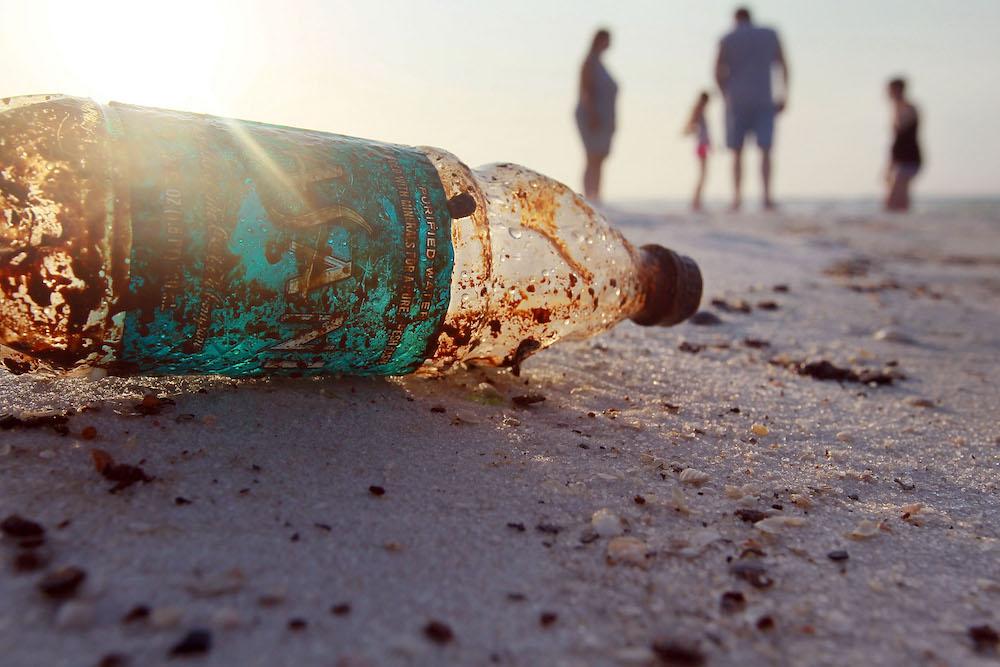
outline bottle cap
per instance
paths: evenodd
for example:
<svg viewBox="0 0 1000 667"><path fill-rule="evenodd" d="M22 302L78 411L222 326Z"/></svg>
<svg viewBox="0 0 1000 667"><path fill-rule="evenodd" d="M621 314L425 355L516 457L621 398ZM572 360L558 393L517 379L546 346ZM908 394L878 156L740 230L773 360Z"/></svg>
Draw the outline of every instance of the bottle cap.
<svg viewBox="0 0 1000 667"><path fill-rule="evenodd" d="M641 250L644 260L644 269L646 273L647 289L646 301L642 310L631 317L633 322L646 326L654 325L669 326L677 324L687 319L697 311L701 300L703 284L701 274L697 265L691 258L676 253L659 245L652 244L643 246Z"/></svg>

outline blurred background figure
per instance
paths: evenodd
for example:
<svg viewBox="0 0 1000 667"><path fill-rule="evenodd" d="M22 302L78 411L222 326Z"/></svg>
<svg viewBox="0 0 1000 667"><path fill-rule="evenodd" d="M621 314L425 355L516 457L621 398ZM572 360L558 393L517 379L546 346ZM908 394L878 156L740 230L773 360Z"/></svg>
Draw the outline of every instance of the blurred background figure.
<svg viewBox="0 0 1000 667"><path fill-rule="evenodd" d="M909 185L921 168L922 157L918 139L919 118L917 108L906 98L906 81L901 78L895 78L888 83L888 93L892 106L893 141L891 148L890 161L886 177L888 189L885 205L887 211L907 211L910 206Z"/></svg>
<svg viewBox="0 0 1000 667"><path fill-rule="evenodd" d="M584 173L584 192L587 198L595 202L600 201L601 173L603 162L609 154L615 126L615 108L618 86L601 61L601 55L610 47L611 39L608 29L599 29L594 36L590 49L581 68L579 94L579 100L575 114L577 123L586 153L586 165Z"/></svg>
<svg viewBox="0 0 1000 667"><path fill-rule="evenodd" d="M733 168L734 190L732 209L737 211L742 203L741 191L742 179L742 152L744 140L748 134L753 134L761 151L761 169L765 209L775 208L771 193L771 151L776 113L785 109L788 95L788 67L776 30L754 25L749 10L741 7L735 11L735 28L721 39L715 70L716 80L725 99L727 145L733 152ZM780 68L783 85L780 99L776 102L772 88L772 69L776 66Z"/></svg>
<svg viewBox="0 0 1000 667"><path fill-rule="evenodd" d="M696 146L695 153L699 163L698 177L691 205L692 210L699 212L702 208L702 194L706 178L708 154L711 146L710 136L705 115L709 97L708 91L702 91L698 97L685 129L685 134L694 136L696 140Z"/></svg>

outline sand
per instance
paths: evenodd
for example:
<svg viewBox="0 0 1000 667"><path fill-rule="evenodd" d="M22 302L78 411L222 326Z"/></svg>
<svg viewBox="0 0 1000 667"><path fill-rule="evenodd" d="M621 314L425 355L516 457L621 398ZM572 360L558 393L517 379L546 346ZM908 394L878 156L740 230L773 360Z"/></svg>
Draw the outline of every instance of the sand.
<svg viewBox="0 0 1000 667"><path fill-rule="evenodd" d="M44 525L50 564L34 572L15 572L13 539L0 543L0 660L5 667L93 665L114 653L136 665L158 665L193 628L211 632L208 652L175 659L205 665L697 665L997 664L992 630L1000 630L1000 388L1000 217L995 206L940 205L902 218L837 207L787 208L781 215L665 215L654 207L611 210L611 215L633 242L660 242L697 258L706 276L705 309L723 319L718 326L643 328L627 323L593 340L563 343L526 361L521 379L504 372L471 370L440 379L229 380L204 378L55 381L0 374L0 415L29 410L83 409L68 420L68 436L46 427L0 431L0 518L17 513ZM870 372L891 384L824 381L796 373L794 363L813 359ZM154 478L116 492L94 468L94 447ZM46 571L77 565L87 576L70 601L50 600L37 589ZM135 406L147 392L168 399L159 414L137 415ZM513 396L544 395L545 401L517 408Z"/></svg>

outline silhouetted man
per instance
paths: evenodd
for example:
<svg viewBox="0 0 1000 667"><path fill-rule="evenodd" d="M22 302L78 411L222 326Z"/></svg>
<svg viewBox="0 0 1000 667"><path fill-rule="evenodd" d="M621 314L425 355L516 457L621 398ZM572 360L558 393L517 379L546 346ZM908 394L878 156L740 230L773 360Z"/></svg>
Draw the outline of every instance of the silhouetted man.
<svg viewBox="0 0 1000 667"><path fill-rule="evenodd" d="M715 76L726 102L726 141L734 156L733 170L734 186L733 211L741 207L742 151L745 137L752 133L762 154L761 168L764 192L764 207L771 210L774 206L771 191L771 162L770 151L773 139L775 115L784 109L787 103L788 85L788 68L777 33L773 29L754 25L748 8L739 8L735 13L735 28L720 40ZM780 100L776 101L772 89L772 70L775 65L779 66L782 74L783 88Z"/></svg>

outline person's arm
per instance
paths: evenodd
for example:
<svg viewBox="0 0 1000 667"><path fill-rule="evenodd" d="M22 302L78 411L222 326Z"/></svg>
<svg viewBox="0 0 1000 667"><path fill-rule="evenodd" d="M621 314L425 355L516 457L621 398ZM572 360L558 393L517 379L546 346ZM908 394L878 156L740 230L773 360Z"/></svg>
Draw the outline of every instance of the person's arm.
<svg viewBox="0 0 1000 667"><path fill-rule="evenodd" d="M729 76L729 70L725 60L724 47L724 42L720 42L715 67L715 79L718 86L724 97L726 96L726 89Z"/></svg>
<svg viewBox="0 0 1000 667"><path fill-rule="evenodd" d="M777 47L776 62L781 71L782 81L782 96L776 105L778 112L782 111L786 109L788 103L789 91L789 69L788 62L785 56L780 40L776 37Z"/></svg>

